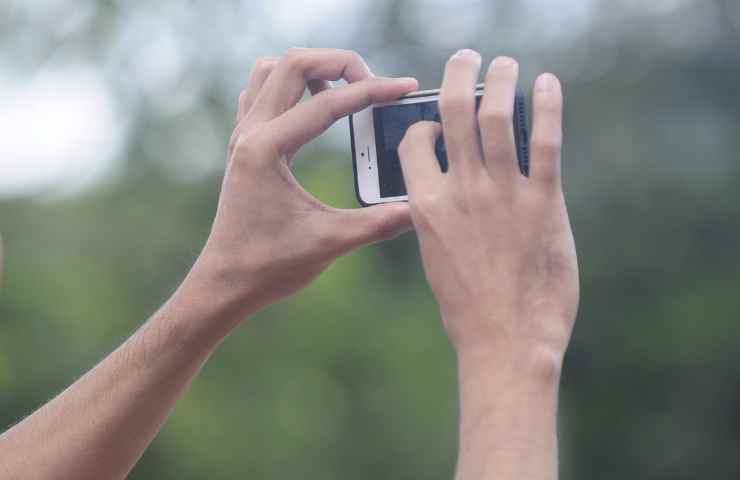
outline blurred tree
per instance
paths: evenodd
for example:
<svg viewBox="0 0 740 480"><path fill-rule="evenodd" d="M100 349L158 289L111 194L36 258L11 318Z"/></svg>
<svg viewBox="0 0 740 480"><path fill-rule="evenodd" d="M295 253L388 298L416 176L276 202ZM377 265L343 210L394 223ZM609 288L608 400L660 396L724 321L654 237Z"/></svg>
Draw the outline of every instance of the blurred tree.
<svg viewBox="0 0 740 480"><path fill-rule="evenodd" d="M37 98L38 76L84 66L85 76L110 111L121 139L83 162L72 148L64 159L70 165L103 162L105 171L80 184L77 170L48 175L46 185L8 189L0 204L0 224L7 254L0 304L0 426L9 426L66 386L134 330L177 287L205 240L214 210L235 101L254 56L278 54L289 45L352 47L365 55L377 73L417 75L425 88L438 86L446 56L460 46L478 48L487 58L506 53L520 58L523 84L528 86L537 71L552 70L566 81L566 186L582 267L582 308L564 373L562 424L564 478L730 478L740 476L740 325L737 321L740 254L740 169L735 159L740 146L740 62L736 61L740 7L728 0L591 1L341 2L325 0L305 6L287 2L37 1L0 3L0 99L28 86L27 99ZM436 306L424 280L413 235L342 258L302 295L258 314L215 355L132 475L133 479L258 478L452 478L456 435L455 361L440 328ZM342 121L322 141L303 150L297 167L300 180L317 196L339 206L354 206L346 124ZM73 125L18 122L0 112L0 124L31 143L25 146L8 134L0 140L0 185L7 185L25 161L44 169L49 132L70 131ZM54 108L62 90L49 94L48 116L66 118L71 112Z"/></svg>

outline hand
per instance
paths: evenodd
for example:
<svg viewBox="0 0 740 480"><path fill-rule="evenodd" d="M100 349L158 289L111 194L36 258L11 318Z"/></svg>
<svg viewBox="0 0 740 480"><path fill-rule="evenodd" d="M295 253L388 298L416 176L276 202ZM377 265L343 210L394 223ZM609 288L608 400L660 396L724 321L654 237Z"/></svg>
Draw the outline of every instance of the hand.
<svg viewBox="0 0 740 480"><path fill-rule="evenodd" d="M531 143L531 174L528 178L520 174L515 147L512 121L518 66L512 58L497 58L487 72L484 98L476 117L474 93L482 59L475 51L463 50L451 58L446 67L440 101L442 124L421 121L410 128L398 149L409 196L412 218L418 236L426 274L438 301L446 330L459 355L469 352L496 349L542 349L560 360L567 346L577 310L579 291L576 253L562 190L560 177L562 96L559 81L551 74L539 76L534 89L534 124ZM450 165L446 174L440 171L434 151L435 141L443 129Z"/></svg>
<svg viewBox="0 0 740 480"><path fill-rule="evenodd" d="M408 206L403 204L385 205L362 209L344 210L326 206L301 188L291 172L291 160L300 147L323 132L337 120L372 103L392 100L418 88L416 80L408 78L393 79L374 77L360 56L354 52L328 49L291 49L281 58L259 60L254 67L248 87L240 96L236 127L230 141L228 162L217 213L208 242L195 268L197 274L222 279L214 290L227 289L234 293L229 299L230 317L243 316L295 292L305 286L339 256L359 246L393 237L411 227ZM332 88L328 81L344 78L349 85ZM307 87L314 93L313 97L298 103Z"/></svg>

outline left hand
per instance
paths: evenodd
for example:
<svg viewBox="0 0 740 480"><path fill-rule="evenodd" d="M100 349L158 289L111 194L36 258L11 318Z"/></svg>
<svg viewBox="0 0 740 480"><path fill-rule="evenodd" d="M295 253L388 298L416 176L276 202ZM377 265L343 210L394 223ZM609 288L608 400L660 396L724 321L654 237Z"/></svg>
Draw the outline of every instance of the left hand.
<svg viewBox="0 0 740 480"><path fill-rule="evenodd" d="M395 236L411 227L408 205L402 203L347 210L327 206L305 191L296 180L291 170L292 157L300 147L323 132L337 120L377 102L390 101L418 88L416 80L408 78L397 79L374 77L361 57L355 52L330 49L291 49L281 58L259 60L253 70L248 87L240 96L236 127L231 138L228 161L217 213L209 239L194 270L217 280L216 289L230 290L229 311L231 317L241 317L293 293L304 287L338 257L358 247ZM348 85L332 88L328 80L347 79ZM307 87L314 93L312 98L299 102Z"/></svg>

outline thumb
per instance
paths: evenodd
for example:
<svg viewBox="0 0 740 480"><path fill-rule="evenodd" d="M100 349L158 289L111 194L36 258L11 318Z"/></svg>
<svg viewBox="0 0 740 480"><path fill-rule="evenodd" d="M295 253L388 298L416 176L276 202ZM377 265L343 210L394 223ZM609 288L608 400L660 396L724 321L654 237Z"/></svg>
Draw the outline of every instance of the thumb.
<svg viewBox="0 0 740 480"><path fill-rule="evenodd" d="M377 205L365 208L356 209L340 210L337 219L342 224L339 228L345 231L343 250L349 251L365 245L394 238L412 228L409 206L406 202Z"/></svg>

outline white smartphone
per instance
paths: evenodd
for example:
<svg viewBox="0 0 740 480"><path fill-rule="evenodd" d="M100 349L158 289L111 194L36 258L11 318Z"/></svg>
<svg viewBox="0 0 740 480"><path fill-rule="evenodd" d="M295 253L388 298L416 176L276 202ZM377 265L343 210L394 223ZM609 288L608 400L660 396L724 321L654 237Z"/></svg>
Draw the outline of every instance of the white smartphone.
<svg viewBox="0 0 740 480"><path fill-rule="evenodd" d="M409 126L421 120L440 121L438 106L439 90L428 90L411 93L395 101L373 105L349 117L350 131L356 194L361 206L408 200L397 151L398 146ZM528 135L525 98L521 91L516 92L513 121L520 170L523 175L528 175L529 167ZM447 158L443 140L441 136L435 148L442 172L447 170ZM480 104L484 92L482 83L476 87L477 108Z"/></svg>

